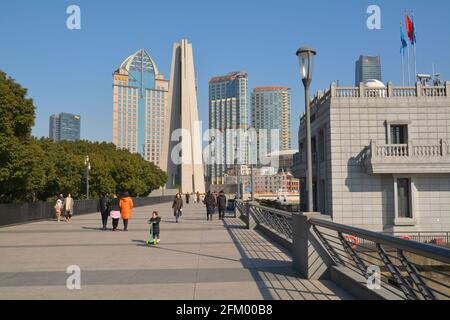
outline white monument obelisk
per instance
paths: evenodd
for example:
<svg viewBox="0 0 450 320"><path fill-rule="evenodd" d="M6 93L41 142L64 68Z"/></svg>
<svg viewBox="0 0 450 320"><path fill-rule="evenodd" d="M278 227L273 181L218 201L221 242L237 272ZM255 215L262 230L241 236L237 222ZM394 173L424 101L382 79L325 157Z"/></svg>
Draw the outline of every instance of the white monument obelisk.
<svg viewBox="0 0 450 320"><path fill-rule="evenodd" d="M198 104L195 71L194 66L192 45L187 40L183 39L180 43L175 43L173 49L169 93L168 113L170 117L169 125L166 129L168 147L167 172L168 179L167 186L168 189L178 189L184 193L198 192L205 193L205 185L204 170L202 152L202 140L200 124L198 114Z"/></svg>

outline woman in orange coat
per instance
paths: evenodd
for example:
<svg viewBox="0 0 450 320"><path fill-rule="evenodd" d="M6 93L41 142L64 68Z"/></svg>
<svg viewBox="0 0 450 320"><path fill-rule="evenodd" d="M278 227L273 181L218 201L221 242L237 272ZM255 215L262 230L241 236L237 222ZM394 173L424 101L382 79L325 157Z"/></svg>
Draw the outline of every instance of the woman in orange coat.
<svg viewBox="0 0 450 320"><path fill-rule="evenodd" d="M128 192L126 192L125 191L123 199L122 197L119 204L120 208L121 216L123 220L124 227L124 231L128 231L128 220L131 218L133 206L134 206L132 198L130 197Z"/></svg>

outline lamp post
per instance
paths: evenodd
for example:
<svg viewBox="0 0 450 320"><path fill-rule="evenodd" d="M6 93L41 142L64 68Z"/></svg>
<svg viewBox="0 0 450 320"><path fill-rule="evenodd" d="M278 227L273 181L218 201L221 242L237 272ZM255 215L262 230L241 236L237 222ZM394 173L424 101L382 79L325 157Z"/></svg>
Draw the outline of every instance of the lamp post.
<svg viewBox="0 0 450 320"><path fill-rule="evenodd" d="M300 72L305 91L306 131L307 164L307 181L306 185L307 189L308 201L307 212L314 212L313 203L312 163L311 131L310 107L309 104L309 90L312 79L314 60L316 53L315 49L308 46L304 46L297 50L296 54L299 58Z"/></svg>
<svg viewBox="0 0 450 320"><path fill-rule="evenodd" d="M86 156L85 162L86 172L86 194L88 200L89 198L89 177L91 168L89 156Z"/></svg>

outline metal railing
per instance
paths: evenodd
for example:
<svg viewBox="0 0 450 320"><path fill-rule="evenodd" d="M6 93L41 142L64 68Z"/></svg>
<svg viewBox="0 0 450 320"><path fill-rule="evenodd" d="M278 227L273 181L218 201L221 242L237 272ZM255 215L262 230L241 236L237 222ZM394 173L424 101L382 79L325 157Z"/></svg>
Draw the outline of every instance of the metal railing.
<svg viewBox="0 0 450 320"><path fill-rule="evenodd" d="M281 236L287 240L291 242L293 237L292 220L292 214L287 212L258 205L252 204L249 206L249 210L257 224L265 226L268 229L273 231L276 235Z"/></svg>
<svg viewBox="0 0 450 320"><path fill-rule="evenodd" d="M444 246L449 243L449 233L420 232L414 233L388 234L370 231L315 218L309 218L312 230L332 259L335 265L347 267L368 279L374 275L370 272L374 267L380 270L380 278L382 287L396 296L400 299L421 300L450 300L450 250ZM293 219L290 213L240 201L236 202L236 210L246 219L253 218L255 222L288 241L293 242Z"/></svg>
<svg viewBox="0 0 450 320"><path fill-rule="evenodd" d="M443 247L435 246L385 234L370 231L310 217L310 222L314 231L332 258L335 264L350 268L368 279L374 275L370 272L374 266L381 271L380 278L382 287L396 294L400 298L411 300L450 300L450 250Z"/></svg>

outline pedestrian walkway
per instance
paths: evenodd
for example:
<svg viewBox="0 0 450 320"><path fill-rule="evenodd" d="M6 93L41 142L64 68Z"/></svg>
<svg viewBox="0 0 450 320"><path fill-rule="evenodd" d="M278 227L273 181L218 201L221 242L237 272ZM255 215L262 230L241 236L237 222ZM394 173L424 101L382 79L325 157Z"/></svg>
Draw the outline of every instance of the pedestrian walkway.
<svg viewBox="0 0 450 320"><path fill-rule="evenodd" d="M311 281L300 279L291 267L291 258L288 252L255 231L247 230L241 220L236 218L227 218L220 222L216 213L212 222L207 222L204 205L198 204L185 205L183 216L179 224L175 223L170 203L146 207L136 208L127 232L101 231L101 214L75 216L71 223L46 221L0 229L0 299L190 299L295 299L322 300L349 299L353 298L330 281ZM159 211L161 218L161 244L157 247L149 247L145 243L148 237L148 220L153 210ZM66 267L77 264L81 269L81 290L67 290L66 285Z"/></svg>

